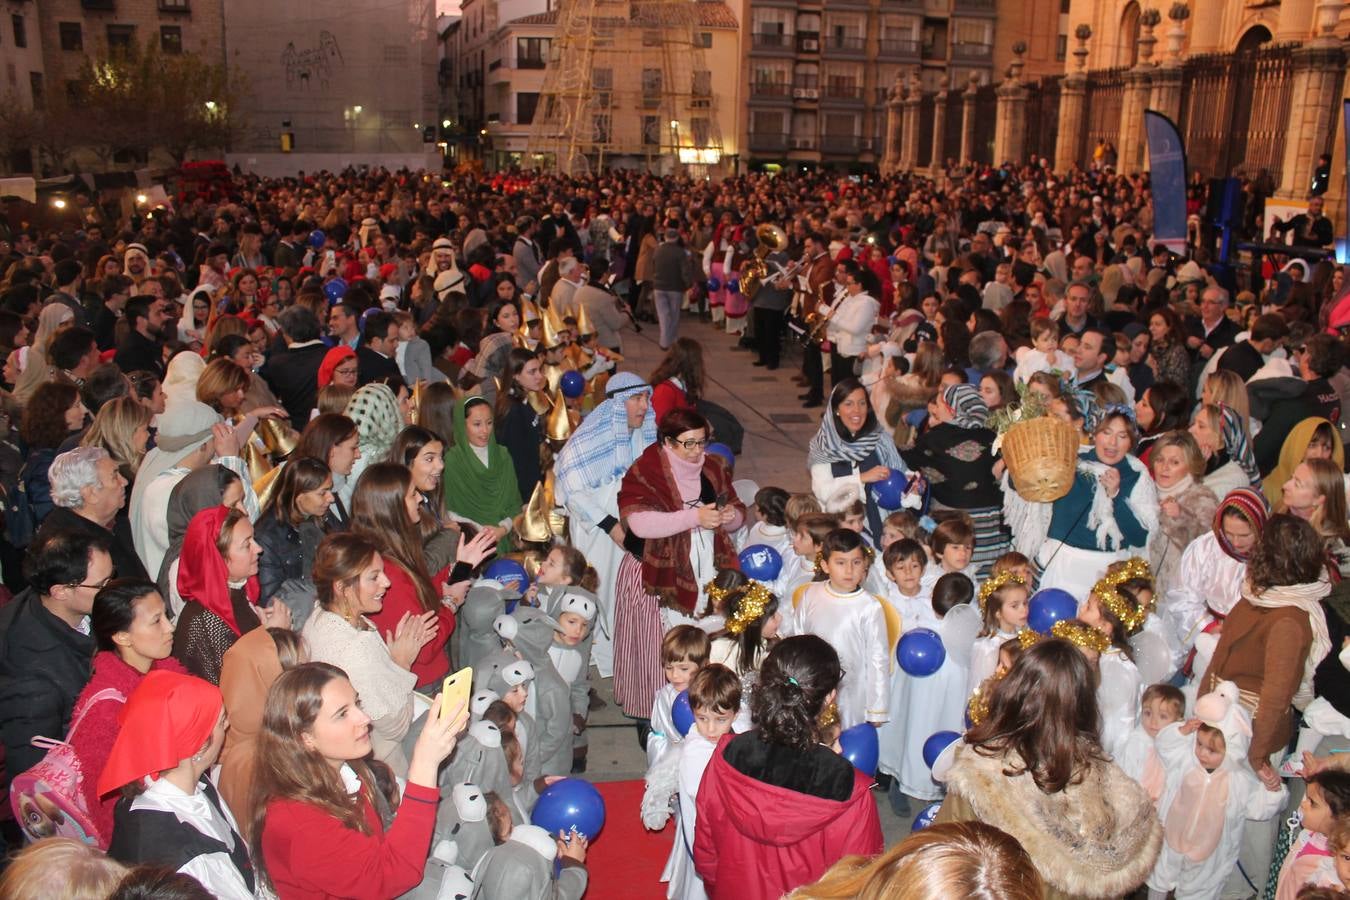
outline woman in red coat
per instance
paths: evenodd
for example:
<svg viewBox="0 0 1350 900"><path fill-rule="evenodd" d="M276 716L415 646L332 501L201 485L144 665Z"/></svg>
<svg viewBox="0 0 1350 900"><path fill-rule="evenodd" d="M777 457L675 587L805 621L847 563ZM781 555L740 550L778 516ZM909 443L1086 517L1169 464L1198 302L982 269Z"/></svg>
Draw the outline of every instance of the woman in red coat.
<svg viewBox="0 0 1350 900"><path fill-rule="evenodd" d="M702 346L692 338L679 338L674 341L661 362L648 380L653 387L651 404L658 428L668 412L676 409L695 410L697 402L701 399L705 378Z"/></svg>
<svg viewBox="0 0 1350 900"><path fill-rule="evenodd" d="M750 706L758 730L723 737L706 770L697 797L694 863L711 900L774 900L800 886L814 882L845 855L878 855L884 844L876 806L869 790L872 780L823 742L835 740L833 723L822 724L829 721L842 671L837 653L825 640L811 634L784 639L766 658Z"/></svg>
<svg viewBox="0 0 1350 900"><path fill-rule="evenodd" d="M438 803L437 769L455 748L456 736L468 720L463 704L442 718L440 695L435 698L412 753L407 784L401 799L393 775L379 762L367 761L371 752L370 719L361 709L354 690L342 670L324 663L305 663L282 674L269 691L256 756L252 855L256 870L282 900L325 900L331 898L382 900L403 894L420 884L430 847Z"/></svg>
<svg viewBox="0 0 1350 900"><path fill-rule="evenodd" d="M187 675L182 665L171 657L174 629L163 600L153 582L136 579L118 579L103 587L95 597L90 622L99 650L93 661L93 675L73 707L72 723L81 723L66 737L81 765L83 778L79 786L95 832L90 835L100 848L107 850L112 834L114 808L121 794L98 797L96 785L120 730L119 718L127 698L148 672L159 669Z"/></svg>

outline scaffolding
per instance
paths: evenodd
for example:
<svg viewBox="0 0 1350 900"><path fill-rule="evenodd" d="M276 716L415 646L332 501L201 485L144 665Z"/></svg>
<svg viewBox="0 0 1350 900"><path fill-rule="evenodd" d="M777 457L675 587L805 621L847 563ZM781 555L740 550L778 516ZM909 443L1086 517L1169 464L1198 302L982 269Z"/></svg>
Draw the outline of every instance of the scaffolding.
<svg viewBox="0 0 1350 900"><path fill-rule="evenodd" d="M698 0L563 0L527 148L527 166L574 175L611 167L641 167L666 175L678 169L700 173L720 162L722 145L712 81L700 35Z"/></svg>

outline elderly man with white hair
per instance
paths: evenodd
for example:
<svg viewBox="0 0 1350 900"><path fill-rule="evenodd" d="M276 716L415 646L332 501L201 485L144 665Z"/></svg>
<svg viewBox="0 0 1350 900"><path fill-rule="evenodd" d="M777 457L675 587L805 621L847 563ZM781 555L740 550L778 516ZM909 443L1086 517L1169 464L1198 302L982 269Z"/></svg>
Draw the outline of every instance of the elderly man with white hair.
<svg viewBox="0 0 1350 900"><path fill-rule="evenodd" d="M43 520L39 535L55 531L71 532L84 536L97 537L109 544L109 550L117 577L146 578L146 571L135 551L127 521L117 515L125 507L127 482L120 472L117 462L102 447L78 447L55 457L49 469L52 499L56 508Z"/></svg>
<svg viewBox="0 0 1350 900"><path fill-rule="evenodd" d="M559 321L568 316L578 317L580 305L576 300L576 293L579 287L584 281L584 273L582 265L575 257L567 256L558 260L559 279L552 288L549 299L549 307L557 314Z"/></svg>

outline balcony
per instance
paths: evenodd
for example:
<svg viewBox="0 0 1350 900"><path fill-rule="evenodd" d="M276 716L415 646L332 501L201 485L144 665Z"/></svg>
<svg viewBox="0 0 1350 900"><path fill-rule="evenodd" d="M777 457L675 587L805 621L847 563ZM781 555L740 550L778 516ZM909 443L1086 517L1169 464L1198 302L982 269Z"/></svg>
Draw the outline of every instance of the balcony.
<svg viewBox="0 0 1350 900"><path fill-rule="evenodd" d="M794 56L794 36L789 34L770 32L753 32L752 37L752 52L761 55Z"/></svg>
<svg viewBox="0 0 1350 900"><path fill-rule="evenodd" d="M814 151L818 149L818 137L815 135L793 135L790 139L791 149L795 151Z"/></svg>
<svg viewBox="0 0 1350 900"><path fill-rule="evenodd" d="M115 4L114 0L81 0L81 8L88 11L102 11L111 12L115 10Z"/></svg>
<svg viewBox="0 0 1350 900"><path fill-rule="evenodd" d="M818 54L821 49L821 42L819 32L798 32L796 36L796 49L799 54Z"/></svg>
<svg viewBox="0 0 1350 900"><path fill-rule="evenodd" d="M751 86L751 102L772 105L790 105L793 92L789 84L785 82L754 82Z"/></svg>
<svg viewBox="0 0 1350 900"><path fill-rule="evenodd" d="M822 150L827 153L842 154L855 154L870 149L870 145L861 137L857 135L833 135L827 134L822 136L821 143Z"/></svg>
<svg viewBox="0 0 1350 900"><path fill-rule="evenodd" d="M962 61L970 63L977 63L990 64L992 60L992 45L973 43L957 43L952 46L952 57L954 61Z"/></svg>
<svg viewBox="0 0 1350 900"><path fill-rule="evenodd" d="M824 55L834 57L844 57L863 58L865 54L865 38L858 36L827 35L824 39L822 48Z"/></svg>
<svg viewBox="0 0 1350 900"><path fill-rule="evenodd" d="M945 61L948 55L946 42L934 41L921 43L920 52L922 61Z"/></svg>
<svg viewBox="0 0 1350 900"><path fill-rule="evenodd" d="M158 10L162 13L190 14L190 0L158 0Z"/></svg>
<svg viewBox="0 0 1350 900"><path fill-rule="evenodd" d="M788 144L788 137L786 133L776 132L751 132L747 135L751 152L782 153L786 151Z"/></svg>
<svg viewBox="0 0 1350 900"><path fill-rule="evenodd" d="M547 65L547 60L543 57L536 57L527 56L516 58L515 69L544 70Z"/></svg>
<svg viewBox="0 0 1350 900"><path fill-rule="evenodd" d="M953 0L953 13L958 14L967 13L991 17L996 15L996 0Z"/></svg>
<svg viewBox="0 0 1350 900"><path fill-rule="evenodd" d="M851 105L855 104L861 106L863 102L863 87L850 84L827 84L823 92L826 99L833 102L844 105Z"/></svg>
<svg viewBox="0 0 1350 900"><path fill-rule="evenodd" d="M920 55L920 41L912 39L880 39L878 50L878 58L886 60L896 60L913 61L918 59Z"/></svg>

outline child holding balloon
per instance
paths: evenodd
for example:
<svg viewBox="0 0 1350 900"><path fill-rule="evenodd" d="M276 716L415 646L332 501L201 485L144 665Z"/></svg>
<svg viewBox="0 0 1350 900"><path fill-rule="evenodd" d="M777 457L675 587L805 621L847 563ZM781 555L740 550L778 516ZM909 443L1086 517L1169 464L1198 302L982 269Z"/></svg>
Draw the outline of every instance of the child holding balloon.
<svg viewBox="0 0 1350 900"><path fill-rule="evenodd" d="M708 634L697 626L678 625L666 632L662 642L662 654L663 672L667 682L657 692L650 717L651 729L647 739L646 749L649 767L656 763L673 743L679 743L684 735L674 726L673 707L676 697L687 689L696 672L707 664L711 645Z"/></svg>

